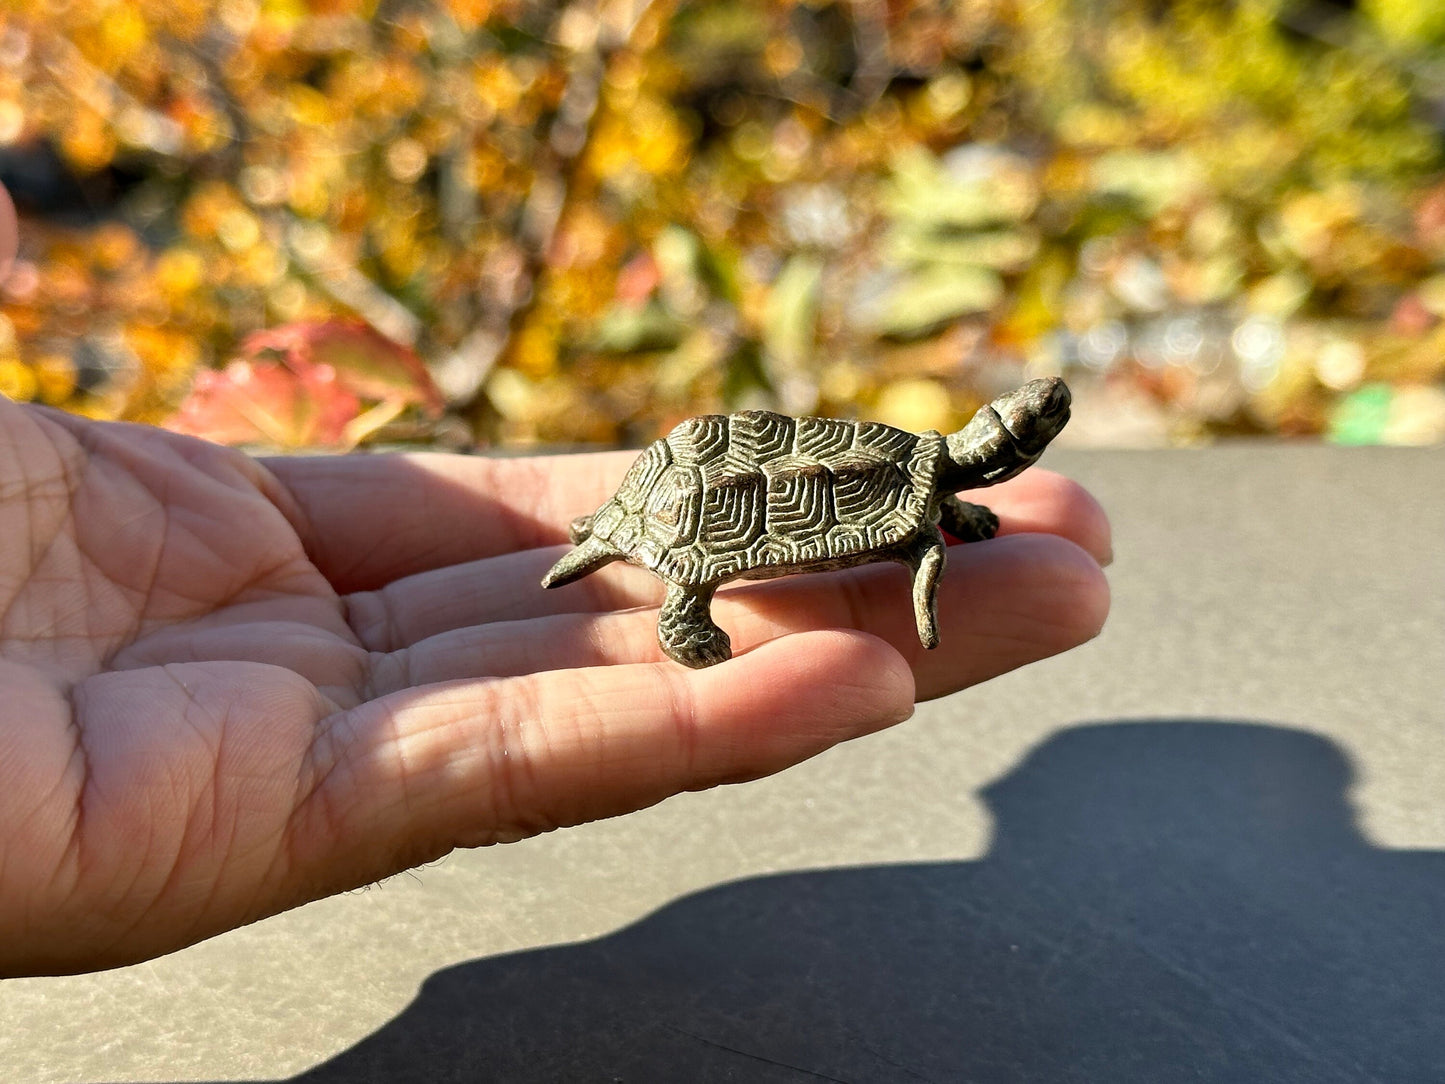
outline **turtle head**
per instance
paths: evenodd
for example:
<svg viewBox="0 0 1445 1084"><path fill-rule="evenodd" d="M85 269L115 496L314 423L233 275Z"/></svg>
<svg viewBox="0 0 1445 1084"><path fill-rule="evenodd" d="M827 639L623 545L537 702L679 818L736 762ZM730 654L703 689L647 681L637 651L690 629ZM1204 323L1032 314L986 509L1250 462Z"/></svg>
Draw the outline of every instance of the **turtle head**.
<svg viewBox="0 0 1445 1084"><path fill-rule="evenodd" d="M946 452L952 468L946 468L940 484L951 490L990 485L1012 477L1036 461L1050 442L1063 428L1069 418L1071 395L1063 380L1058 378L1035 379L981 408L963 429L946 437Z"/></svg>

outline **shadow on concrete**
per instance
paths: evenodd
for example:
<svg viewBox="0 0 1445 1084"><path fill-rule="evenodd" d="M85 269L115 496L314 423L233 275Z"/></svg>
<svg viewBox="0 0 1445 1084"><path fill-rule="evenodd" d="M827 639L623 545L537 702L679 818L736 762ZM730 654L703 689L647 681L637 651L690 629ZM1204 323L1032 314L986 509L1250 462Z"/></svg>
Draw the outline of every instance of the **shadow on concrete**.
<svg viewBox="0 0 1445 1084"><path fill-rule="evenodd" d="M1345 799L1350 772L1340 750L1320 737L1264 725L1160 720L1085 726L1053 737L984 794L998 821L995 843L982 860L786 874L730 884L681 899L627 929L596 941L468 962L433 975L404 1013L356 1046L297 1078L310 1084L377 1081L1173 1081L1420 1081L1445 1079L1445 861L1438 852L1389 852L1370 846L1355 829Z"/></svg>

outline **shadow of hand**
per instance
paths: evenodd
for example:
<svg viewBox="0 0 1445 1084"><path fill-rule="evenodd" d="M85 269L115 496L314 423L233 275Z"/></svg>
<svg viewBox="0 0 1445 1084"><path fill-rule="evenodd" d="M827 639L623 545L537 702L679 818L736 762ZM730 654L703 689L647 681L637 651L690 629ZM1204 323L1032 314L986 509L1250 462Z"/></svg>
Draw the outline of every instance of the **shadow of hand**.
<svg viewBox="0 0 1445 1084"><path fill-rule="evenodd" d="M1445 959L1436 916L1445 891L1445 860L1437 853L1390 853L1370 847L1353 828L1343 798L1349 772L1336 747L1316 737L1274 727L1178 722L1083 727L1048 741L986 795L999 820L995 846L981 861L797 873L743 881L684 898L625 930L600 940L466 963L432 975L407 1011L358 1046L298 1078L311 1084L368 1081L570 1080L927 1081L1285 1081L1434 1080L1445 1072L1445 990L1438 981Z"/></svg>

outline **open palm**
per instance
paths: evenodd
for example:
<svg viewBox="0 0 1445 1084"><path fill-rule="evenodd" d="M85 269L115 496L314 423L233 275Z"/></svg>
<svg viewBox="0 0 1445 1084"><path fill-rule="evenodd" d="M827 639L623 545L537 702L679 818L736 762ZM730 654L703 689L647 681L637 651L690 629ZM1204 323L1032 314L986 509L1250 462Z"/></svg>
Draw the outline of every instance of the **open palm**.
<svg viewBox="0 0 1445 1084"><path fill-rule="evenodd" d="M1039 470L989 492L1007 538L955 549L939 595L943 647L927 654L917 646L903 571L885 566L743 587L721 593L714 609L740 656L712 670L690 671L663 659L655 638L659 583L641 571L618 565L565 590L542 592L537 580L565 548L565 523L605 499L632 458L625 454L510 460L430 455L254 460L230 450L144 427L96 423L0 400L0 973L78 970L129 963L468 846L504 841L643 807L679 791L761 776L909 715L915 699L943 694L1079 643L1099 629L1108 601L1098 564L1110 546L1103 514L1076 485Z"/></svg>

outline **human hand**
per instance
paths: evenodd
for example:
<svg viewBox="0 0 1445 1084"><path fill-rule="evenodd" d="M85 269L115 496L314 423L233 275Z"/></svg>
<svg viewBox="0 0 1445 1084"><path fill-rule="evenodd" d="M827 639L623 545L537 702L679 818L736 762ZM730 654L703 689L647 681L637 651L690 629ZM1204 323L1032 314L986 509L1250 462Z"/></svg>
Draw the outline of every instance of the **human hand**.
<svg viewBox="0 0 1445 1084"><path fill-rule="evenodd" d="M10 271L18 246L18 223L15 209L7 189L0 184L0 283L4 282Z"/></svg>
<svg viewBox="0 0 1445 1084"><path fill-rule="evenodd" d="M718 667L693 672L664 659L655 640L659 581L619 564L563 591L543 592L538 579L565 549L565 524L609 495L632 457L626 453L522 460L430 455L253 460L237 452L146 427L97 423L0 399L0 847L0 974L81 971L138 961L328 894L367 883L462 847L500 842L645 807L677 792L759 777L909 716L915 699L941 695L1075 645L1096 633L1106 612L1107 521L1078 486L1038 469L987 492L1006 537L952 549L939 600L942 647L925 653L916 640L905 571L887 565L725 589L713 607L739 655Z"/></svg>

